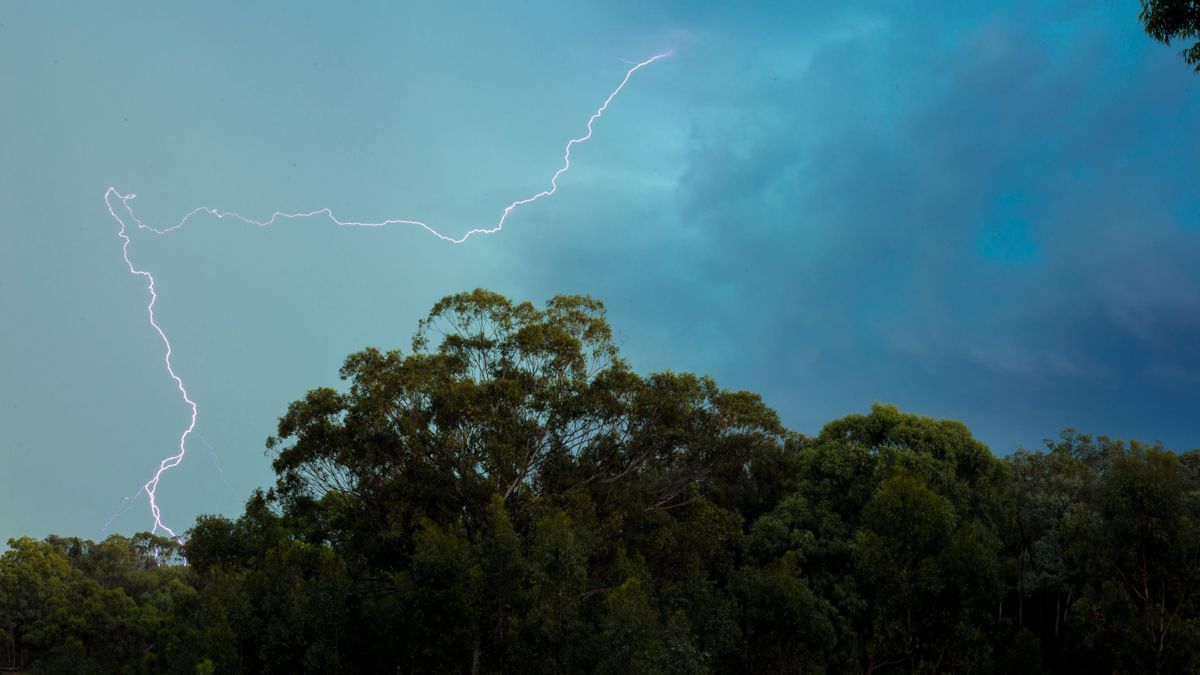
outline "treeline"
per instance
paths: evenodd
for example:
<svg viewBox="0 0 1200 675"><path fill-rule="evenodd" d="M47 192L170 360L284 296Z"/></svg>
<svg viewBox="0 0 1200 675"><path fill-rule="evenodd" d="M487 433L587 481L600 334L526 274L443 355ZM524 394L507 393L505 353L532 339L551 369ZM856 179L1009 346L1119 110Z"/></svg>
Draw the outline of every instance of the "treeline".
<svg viewBox="0 0 1200 675"><path fill-rule="evenodd" d="M1067 432L1044 448L997 458L960 423L915 416L884 405L828 423L815 438L788 432L755 394L722 390L711 379L673 372L637 376L619 356L600 303L585 297L554 297L543 309L477 290L442 300L421 324L409 354L368 350L350 356L344 365L345 390L316 389L287 408L274 439L276 486L252 496L240 518L200 517L183 544L146 534L94 542L59 537L11 540L0 562L0 666L49 673L496 673L598 673L1200 672L1200 451L1184 452Z"/></svg>

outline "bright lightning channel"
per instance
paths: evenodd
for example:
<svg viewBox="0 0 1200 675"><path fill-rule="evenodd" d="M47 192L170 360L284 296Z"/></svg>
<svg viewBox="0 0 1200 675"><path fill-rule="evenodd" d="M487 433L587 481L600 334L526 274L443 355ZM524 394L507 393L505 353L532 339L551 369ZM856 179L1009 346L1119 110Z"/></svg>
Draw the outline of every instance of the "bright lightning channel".
<svg viewBox="0 0 1200 675"><path fill-rule="evenodd" d="M164 473L180 464L186 455L188 438L195 431L199 414L198 406L191 398L182 379L175 371L172 360L173 349L167 334L156 321L154 310L158 297L153 274L134 265L129 255L130 240L126 218L138 228L160 235L182 228L196 215L205 214L219 218L231 218L253 225L266 227L280 220L324 216L337 226L375 228L391 225L416 225L438 238L453 244L462 244L473 235L492 234L499 232L512 212L520 207L555 194L558 189L558 179L571 168L571 152L573 147L592 138L594 124L605 112L610 104L626 85L635 72L657 61L671 56L673 52L663 52L631 66L622 80L587 121L585 135L568 140L564 150L563 164L551 177L549 189L512 202L504 209L493 227L470 229L460 237L446 235L421 220L389 219L378 222L345 221L337 218L329 208L299 213L274 212L267 220L255 220L233 212L207 207L198 207L189 212L175 225L163 228L155 228L145 224L137 217L129 203L137 195L120 193L115 187L109 187L103 197L110 214L119 224L118 236L122 241L122 255L130 273L145 278L150 299L146 308L149 324L162 340L165 349L164 362L167 373L175 383L182 399L190 409L190 421L179 437L178 451L162 460L151 478L132 496L125 498L121 506L105 523L104 529L129 508L134 500L144 492L148 497L154 524L152 532L164 531L178 541L183 541L177 532L164 523L158 502L157 489Z"/></svg>

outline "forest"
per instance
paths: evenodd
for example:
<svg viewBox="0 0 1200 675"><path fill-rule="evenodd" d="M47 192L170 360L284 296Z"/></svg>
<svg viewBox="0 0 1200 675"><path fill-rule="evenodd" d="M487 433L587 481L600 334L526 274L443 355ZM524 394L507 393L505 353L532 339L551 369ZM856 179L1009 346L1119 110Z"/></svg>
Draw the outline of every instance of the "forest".
<svg viewBox="0 0 1200 675"><path fill-rule="evenodd" d="M582 296L556 296L540 307L478 290L445 298L421 321L409 351L365 349L344 360L342 389L316 388L288 406L268 444L277 482L250 496L240 517L201 516L179 541L148 533L94 541L62 536L12 539L0 560L0 669L36 673L706 673L1021 673L1197 672L1200 661L1200 453L1066 431L1040 448L996 456L961 423L909 414L885 403L829 422L813 437L789 431L756 393L721 389L711 378L675 371L640 375L621 357L601 302Z"/></svg>

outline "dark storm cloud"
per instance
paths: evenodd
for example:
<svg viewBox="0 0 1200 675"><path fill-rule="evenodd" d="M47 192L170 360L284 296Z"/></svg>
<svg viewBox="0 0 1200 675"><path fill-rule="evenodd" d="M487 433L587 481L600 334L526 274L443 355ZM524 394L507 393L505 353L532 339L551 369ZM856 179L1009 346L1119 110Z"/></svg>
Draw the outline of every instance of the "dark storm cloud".
<svg viewBox="0 0 1200 675"><path fill-rule="evenodd" d="M329 207L350 218L422 217L450 227L489 223L509 200L543 189L569 139L634 60L672 48L676 56L637 73L576 155L559 194L521 211L499 235L456 248L399 228L352 237L315 221L262 231L207 224L169 238L138 237L134 256L160 276L161 316L203 409L200 426L236 487L214 502L214 469L202 447L170 479L170 522L188 523L196 513L239 513L241 496L273 478L260 444L278 414L308 387L336 383L336 364L361 346L400 347L437 297L477 286L536 301L563 292L601 297L635 367L710 372L724 386L756 390L801 432L883 399L918 413L962 419L999 453L1053 435L1064 426L1195 447L1200 371L1200 81L1174 52L1141 33L1137 3L978 1L909 4L639 3L419 6L400 4L282 13L233 5L184 9L140 2L135 12L84 11L73 23L41 4L19 5L0 48L0 78L23 104L0 109L12 137L0 162L11 233L2 247L0 377L22 400L0 411L12 471L31 478L0 494L0 535L96 529L178 437L187 412L161 365L161 343L145 322L145 289L121 264L117 239L99 198L107 185L138 193L143 215L162 224L201 203L251 214ZM129 533L149 525L141 506L116 525Z"/></svg>
<svg viewBox="0 0 1200 675"><path fill-rule="evenodd" d="M840 415L882 397L927 414L964 418L1002 453L1069 426L1184 445L1200 443L1186 417L1200 375L1200 232L1183 217L1197 192L1198 89L1170 57L1146 42L1126 16L1066 16L1062 25L1036 25L1018 11L998 12L960 32L921 41L922 23L914 17L866 17L857 31L838 24L796 50L791 69L774 52L758 61L713 58L708 81L716 101L738 100L737 107L713 106L691 116L685 168L680 173L662 283L676 287L678 302L660 308L716 344L738 345L737 354L723 354L726 369L758 387L796 424L808 432L830 410Z"/></svg>

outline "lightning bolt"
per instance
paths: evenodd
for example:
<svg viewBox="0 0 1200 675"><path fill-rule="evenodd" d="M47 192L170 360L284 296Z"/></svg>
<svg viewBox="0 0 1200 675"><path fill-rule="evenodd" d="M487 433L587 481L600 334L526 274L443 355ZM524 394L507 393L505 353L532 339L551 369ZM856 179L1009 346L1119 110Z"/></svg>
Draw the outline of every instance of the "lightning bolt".
<svg viewBox="0 0 1200 675"><path fill-rule="evenodd" d="M519 208L555 194L558 190L558 179L571 168L571 153L574 146L588 141L593 136L593 126L637 71L672 54L668 51L631 65L620 82L587 121L585 134L566 143L562 166L551 176L549 188L513 202L504 208L494 226L469 229L460 238L444 234L425 222L405 219L389 219L378 222L363 222L338 219L329 208L306 212L289 213L277 211L265 220L255 220L233 212L207 207L198 207L190 211L176 224L168 227L156 228L145 224L137 217L129 203L137 195L123 194L114 187L109 187L104 194L104 200L110 214L119 224L118 236L122 241L122 255L130 273L145 279L150 300L146 307L149 324L161 339L165 350L164 363L167 373L175 383L181 397L190 410L190 421L179 437L178 451L162 459L153 475L134 495L125 498L121 505L105 524L104 529L131 507L133 501L144 492L148 497L154 524L152 532L157 533L160 529L182 543L180 536L163 522L156 492L163 474L181 463L187 453L187 440L196 428L199 411L197 404L191 398L183 380L176 372L172 361L173 349L167 334L156 321L154 310L158 297L153 274L137 267L130 258L129 249L131 241L126 218L138 228L162 235L184 227L195 215L204 214L221 219L230 218L261 227L272 225L279 220L323 216L336 225L343 227L376 228L392 225L412 225L422 228L434 236L452 244L462 244L475 235L490 235L501 231L509 216Z"/></svg>

